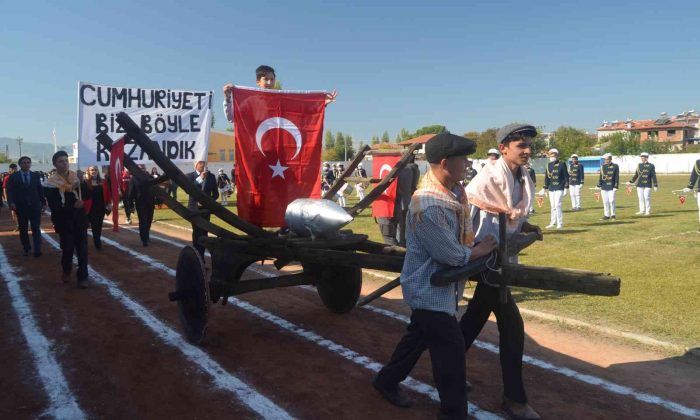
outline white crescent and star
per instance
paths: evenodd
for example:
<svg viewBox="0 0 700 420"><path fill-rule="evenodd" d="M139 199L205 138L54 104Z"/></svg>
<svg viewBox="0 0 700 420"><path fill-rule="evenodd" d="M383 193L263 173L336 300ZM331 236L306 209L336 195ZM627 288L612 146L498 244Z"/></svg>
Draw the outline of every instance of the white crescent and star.
<svg viewBox="0 0 700 420"><path fill-rule="evenodd" d="M290 133L294 138L296 146L296 150L294 155L290 160L294 159L299 155L302 144L302 136L300 131L296 125L288 119L280 117L272 117L263 121L258 127L256 131L256 146L265 157L265 154L261 147L263 137L266 132L273 129L281 129ZM273 170L272 178L278 176L284 179L284 171L289 168L286 166L282 166L279 158L276 165L267 165Z"/></svg>
<svg viewBox="0 0 700 420"><path fill-rule="evenodd" d="M391 172L392 168L393 167L387 164L383 164L380 168L379 174L379 178L382 179L384 178L384 172L388 173ZM380 195L387 195L387 191L386 190Z"/></svg>

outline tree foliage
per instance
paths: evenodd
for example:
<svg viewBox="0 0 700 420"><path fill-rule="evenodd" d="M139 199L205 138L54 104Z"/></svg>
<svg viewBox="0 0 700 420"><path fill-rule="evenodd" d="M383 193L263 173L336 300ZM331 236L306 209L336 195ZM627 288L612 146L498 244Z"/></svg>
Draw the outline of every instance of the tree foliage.
<svg viewBox="0 0 700 420"><path fill-rule="evenodd" d="M591 155L596 144L596 140L583 130L574 127L566 126L561 126L553 134L550 140L550 147L556 148L559 152L562 158L568 158L570 155L575 153L579 155Z"/></svg>
<svg viewBox="0 0 700 420"><path fill-rule="evenodd" d="M439 134L447 131L446 127L442 125L432 125L428 126L425 126L417 130L412 137L416 137L428 134Z"/></svg>
<svg viewBox="0 0 700 420"><path fill-rule="evenodd" d="M604 145L603 149L607 152L611 153L614 155L635 155L640 153L640 142L638 133L618 132L604 137Z"/></svg>
<svg viewBox="0 0 700 420"><path fill-rule="evenodd" d="M390 141L390 139L389 135L387 131L384 131L384 132L381 137L381 141L382 143L386 143Z"/></svg>

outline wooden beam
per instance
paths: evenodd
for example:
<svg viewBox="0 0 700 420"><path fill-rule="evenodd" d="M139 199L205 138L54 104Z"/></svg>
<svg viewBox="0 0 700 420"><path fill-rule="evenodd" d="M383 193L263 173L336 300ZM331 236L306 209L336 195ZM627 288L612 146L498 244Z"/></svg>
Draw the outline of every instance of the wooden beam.
<svg viewBox="0 0 700 420"><path fill-rule="evenodd" d="M159 148L126 113L122 112L117 114L116 120L127 133L156 164L181 188L188 194L193 197L202 205L225 222L249 235L259 237L270 236L274 234L265 230L242 219L228 210L218 202L207 195L191 181L184 174L170 159L165 156Z"/></svg>
<svg viewBox="0 0 700 420"><path fill-rule="evenodd" d="M399 160L391 171L384 177L382 181L369 192L363 199L350 209L348 211L349 214L354 217L367 207L373 203L376 198L387 189L392 182L397 178L399 171L405 167L409 160L413 158L413 153L421 144L414 144L404 152L403 157Z"/></svg>
<svg viewBox="0 0 700 420"><path fill-rule="evenodd" d="M161 199L171 209L176 213L194 225L218 236L234 239L241 237L212 223L201 217L196 213L188 209L174 199L161 188L156 186L150 186L153 193ZM145 183L153 183L153 178L142 170L138 166L128 155L124 155L124 165L136 178ZM109 151L113 143L112 139L105 133L101 133L97 136L97 140Z"/></svg>
<svg viewBox="0 0 700 420"><path fill-rule="evenodd" d="M344 183L348 175L352 174L355 169L358 165L364 158L366 152L370 149L370 145L366 145L359 151L358 151L354 158L345 170L334 183L331 187L322 197L324 199L332 199Z"/></svg>

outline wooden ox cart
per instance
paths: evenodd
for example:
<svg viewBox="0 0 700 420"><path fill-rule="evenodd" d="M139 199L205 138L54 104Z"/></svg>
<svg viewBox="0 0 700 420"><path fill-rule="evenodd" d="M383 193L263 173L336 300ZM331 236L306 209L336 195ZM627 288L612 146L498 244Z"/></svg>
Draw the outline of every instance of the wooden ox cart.
<svg viewBox="0 0 700 420"><path fill-rule="evenodd" d="M199 343L204 337L211 303L226 303L229 296L273 288L303 285L314 285L324 305L335 313L346 313L356 306L368 303L399 284L399 277L360 301L363 268L399 273L403 265L405 249L372 241L365 235L346 230L339 231L334 237L325 239L297 237L283 230L266 230L245 221L203 193L178 168L125 113L119 113L116 119L126 133L162 170L164 175L154 180L125 155L124 165L138 179L152 184L154 194L180 216L214 236L199 238L211 255L211 265L207 267L197 251L191 246L185 246L180 253L177 263L175 291L169 294L170 301L177 301L181 321L187 337L192 343ZM502 239L498 257L489 262L484 259L468 266L439 273L432 280L435 285L472 278L478 281L496 282L504 289L509 285L570 292L612 296L619 294L620 279L606 274L564 269L536 267L504 263L508 244ZM405 151L401 159L383 179L370 180L377 185L361 201L346 211L354 217L370 205L390 184L409 161L418 144ZM266 278L243 280L242 276L247 267L256 262L273 259L276 268L281 269L294 261L301 266L303 271ZM158 184L171 180L200 203L204 210L192 211L173 199L161 188L155 188ZM369 151L367 145L355 157L324 197L329 199L337 192ZM216 225L201 217L203 212L215 215L240 233ZM111 149L112 140L105 134L100 134L97 139L106 149ZM526 246L538 237L528 234Z"/></svg>

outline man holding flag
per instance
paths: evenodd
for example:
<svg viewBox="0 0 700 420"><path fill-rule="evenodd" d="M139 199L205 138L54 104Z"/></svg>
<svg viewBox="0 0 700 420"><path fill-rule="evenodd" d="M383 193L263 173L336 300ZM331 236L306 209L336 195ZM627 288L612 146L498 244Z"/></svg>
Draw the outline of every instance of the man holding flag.
<svg viewBox="0 0 700 420"><path fill-rule="evenodd" d="M237 171L236 175L238 215L244 219L259 226L280 227L285 226L284 215L287 204L298 198L320 198L320 171L323 125L325 106L335 100L336 93L284 91L275 90L275 72L270 66L260 66L256 71L256 83L259 88L246 88L228 84L224 86L226 118L232 114L235 128Z"/></svg>

